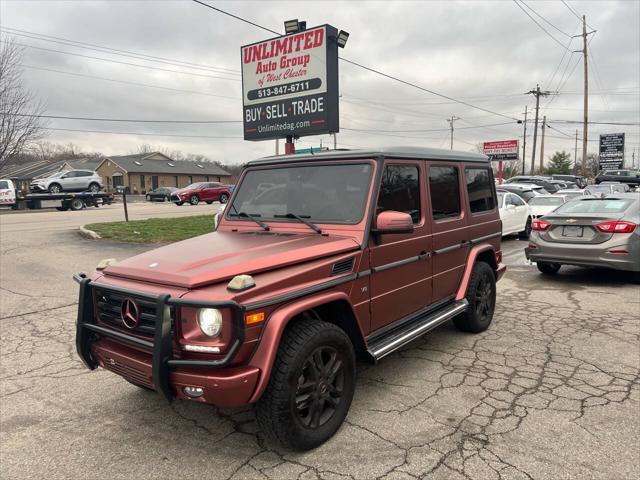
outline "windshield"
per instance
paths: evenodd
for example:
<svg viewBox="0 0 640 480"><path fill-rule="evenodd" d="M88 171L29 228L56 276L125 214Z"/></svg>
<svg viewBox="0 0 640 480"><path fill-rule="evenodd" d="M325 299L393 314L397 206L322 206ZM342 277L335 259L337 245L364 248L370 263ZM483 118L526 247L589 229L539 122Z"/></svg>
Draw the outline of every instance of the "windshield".
<svg viewBox="0 0 640 480"><path fill-rule="evenodd" d="M595 193L610 193L612 192L612 188L610 186L606 185L588 185L585 190Z"/></svg>
<svg viewBox="0 0 640 480"><path fill-rule="evenodd" d="M561 197L534 197L529 201L529 205L534 206L558 206L564 204L564 199Z"/></svg>
<svg viewBox="0 0 640 480"><path fill-rule="evenodd" d="M593 199L585 199L581 201L576 201L567 203L555 210L555 214L597 213L622 213L635 201L631 199Z"/></svg>
<svg viewBox="0 0 640 480"><path fill-rule="evenodd" d="M322 165L282 167L256 170L249 170L236 188L237 192L232 205L227 210L227 218L247 220L240 213L247 214L262 220L292 221L281 217L290 214L294 214L316 223L332 223L355 224L363 219L373 168L371 164L345 164L335 165Z"/></svg>

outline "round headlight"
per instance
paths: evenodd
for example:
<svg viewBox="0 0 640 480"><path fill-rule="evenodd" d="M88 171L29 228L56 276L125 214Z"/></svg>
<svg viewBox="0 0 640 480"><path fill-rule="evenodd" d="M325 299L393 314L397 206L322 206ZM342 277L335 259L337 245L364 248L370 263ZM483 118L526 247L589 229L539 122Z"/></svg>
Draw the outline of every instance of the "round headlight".
<svg viewBox="0 0 640 480"><path fill-rule="evenodd" d="M222 327L222 314L220 310L209 308L204 308L199 310L198 317L198 323L201 330L206 336L213 337L219 335Z"/></svg>

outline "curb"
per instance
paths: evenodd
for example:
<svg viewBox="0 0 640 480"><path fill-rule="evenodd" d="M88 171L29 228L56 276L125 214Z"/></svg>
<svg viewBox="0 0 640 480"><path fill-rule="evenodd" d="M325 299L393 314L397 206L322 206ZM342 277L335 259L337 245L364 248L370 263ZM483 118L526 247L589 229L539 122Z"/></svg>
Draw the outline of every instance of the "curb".
<svg viewBox="0 0 640 480"><path fill-rule="evenodd" d="M82 224L79 228L79 235L83 237L92 240L97 240L102 238L99 234L94 231L88 229L83 225Z"/></svg>

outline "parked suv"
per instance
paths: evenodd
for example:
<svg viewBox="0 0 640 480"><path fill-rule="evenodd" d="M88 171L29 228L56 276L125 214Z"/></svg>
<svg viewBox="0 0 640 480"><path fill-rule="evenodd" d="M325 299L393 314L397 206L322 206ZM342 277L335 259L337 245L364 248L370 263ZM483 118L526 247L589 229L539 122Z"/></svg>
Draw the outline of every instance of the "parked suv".
<svg viewBox="0 0 640 480"><path fill-rule="evenodd" d="M255 403L256 417L263 432L291 449L304 450L316 447L337 432L349 409L356 384L356 356L376 362L450 319L459 330L476 333L486 330L493 319L497 282L505 271L500 250L501 228L491 167L485 155L420 148L399 148L371 151L337 151L272 157L248 163L214 232L162 247L108 266L105 261L95 273L74 275L80 286L76 344L79 356L90 370L100 366L141 387L156 390L170 402L174 397L226 407Z"/></svg>
<svg viewBox="0 0 640 480"><path fill-rule="evenodd" d="M231 194L228 186L215 182L199 182L175 191L171 195L171 199L176 205L181 206L186 202L196 206L199 202L204 201L208 204L218 201L223 204L227 202Z"/></svg>
<svg viewBox="0 0 640 480"><path fill-rule="evenodd" d="M542 187L549 193L554 193L562 188L552 182L550 178L539 176L515 176L508 179L505 183L511 184L516 183L533 184L538 185Z"/></svg>
<svg viewBox="0 0 640 480"><path fill-rule="evenodd" d="M627 184L631 187L636 187L640 186L640 172L636 172L629 170L602 170L595 178L595 183L598 184L604 182L618 182Z"/></svg>
<svg viewBox="0 0 640 480"><path fill-rule="evenodd" d="M48 177L34 180L30 185L31 192L36 193L48 192L51 193L59 193L65 191L84 191L99 192L103 186L102 178L96 172L89 170L69 170L56 173Z"/></svg>

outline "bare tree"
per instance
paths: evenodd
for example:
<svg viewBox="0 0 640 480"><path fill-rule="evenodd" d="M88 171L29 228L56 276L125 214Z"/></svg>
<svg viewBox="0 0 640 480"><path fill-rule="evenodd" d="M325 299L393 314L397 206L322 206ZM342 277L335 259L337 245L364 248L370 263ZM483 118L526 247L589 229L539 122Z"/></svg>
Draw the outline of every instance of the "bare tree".
<svg viewBox="0 0 640 480"><path fill-rule="evenodd" d="M0 165L4 164L9 157L23 152L44 136L43 123L40 117L44 112L44 106L33 93L26 89L22 80L22 70L20 66L23 54L22 48L17 45L13 39L5 36L0 44Z"/></svg>

